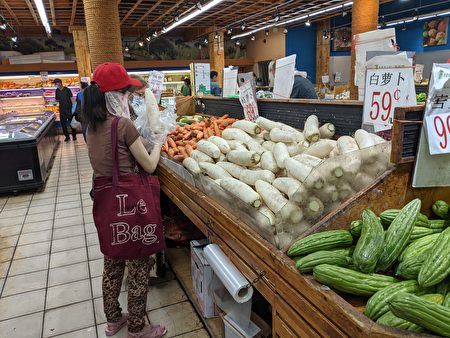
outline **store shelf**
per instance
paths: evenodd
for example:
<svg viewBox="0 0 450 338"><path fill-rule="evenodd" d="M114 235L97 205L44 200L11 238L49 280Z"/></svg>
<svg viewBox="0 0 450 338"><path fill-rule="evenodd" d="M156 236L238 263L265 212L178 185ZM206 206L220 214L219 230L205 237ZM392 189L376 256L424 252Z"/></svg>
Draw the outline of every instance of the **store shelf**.
<svg viewBox="0 0 450 338"><path fill-rule="evenodd" d="M0 109L6 110L23 109L37 108L41 108L43 106L41 105L25 105L23 106L7 106L1 107L0 105Z"/></svg>
<svg viewBox="0 0 450 338"><path fill-rule="evenodd" d="M172 84L182 84L185 82L183 81L173 81L171 82L163 82L163 85Z"/></svg>
<svg viewBox="0 0 450 338"><path fill-rule="evenodd" d="M0 92L4 92L17 91L27 91L36 90L40 90L43 88L41 87L31 87L27 88L18 88L4 89L0 89Z"/></svg>
<svg viewBox="0 0 450 338"><path fill-rule="evenodd" d="M191 256L189 248L183 247L185 248L168 248L165 252L171 267L191 302L204 323L205 327L211 336L215 338L224 336L223 320L219 317L207 319L203 317L196 300L193 289L191 271Z"/></svg>
<svg viewBox="0 0 450 338"><path fill-rule="evenodd" d="M15 97L6 97L0 98L0 100L14 100L27 99L31 99L42 98L42 95L38 95L40 96L31 96Z"/></svg>

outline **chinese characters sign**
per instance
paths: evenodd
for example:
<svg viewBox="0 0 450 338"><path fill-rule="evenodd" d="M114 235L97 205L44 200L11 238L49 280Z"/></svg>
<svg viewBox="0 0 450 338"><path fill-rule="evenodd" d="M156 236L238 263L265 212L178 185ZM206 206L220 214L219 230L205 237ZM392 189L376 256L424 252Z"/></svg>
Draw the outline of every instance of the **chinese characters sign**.
<svg viewBox="0 0 450 338"><path fill-rule="evenodd" d="M160 102L161 96L163 89L164 75L162 72L156 71L150 71L148 81L149 87L152 91L158 103Z"/></svg>
<svg viewBox="0 0 450 338"><path fill-rule="evenodd" d="M413 71L412 67L401 67L399 68L389 68L367 69L366 77L365 96L364 104L363 123L374 125L383 125L392 126L393 122L395 107L402 106L409 106L416 105L416 99L413 78Z"/></svg>
<svg viewBox="0 0 450 338"><path fill-rule="evenodd" d="M254 93L254 89L252 86L252 81L247 81L240 85L239 90L240 90L239 97L241 104L243 108L245 119L251 121L255 121L259 115L258 110L256 99Z"/></svg>

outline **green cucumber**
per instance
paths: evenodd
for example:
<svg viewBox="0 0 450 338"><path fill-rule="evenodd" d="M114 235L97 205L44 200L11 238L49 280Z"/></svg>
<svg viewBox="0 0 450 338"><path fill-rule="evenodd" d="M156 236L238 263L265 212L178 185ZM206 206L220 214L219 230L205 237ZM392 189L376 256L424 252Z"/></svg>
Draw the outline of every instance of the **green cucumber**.
<svg viewBox="0 0 450 338"><path fill-rule="evenodd" d="M354 220L356 221L352 221L350 225L350 231L353 236L358 237L361 235L362 225L362 220Z"/></svg>
<svg viewBox="0 0 450 338"><path fill-rule="evenodd" d="M389 209L384 211L379 215L381 223L386 226L389 226L393 221L400 211L399 209ZM415 225L418 226L422 226L427 227L429 224L429 220L427 216L419 212L417 220Z"/></svg>
<svg viewBox="0 0 450 338"><path fill-rule="evenodd" d="M416 240L415 240L408 245L399 257L398 259L400 262L409 258L413 256L420 255L425 251L432 247L434 244L439 235L438 233L434 234L433 234L425 236Z"/></svg>
<svg viewBox="0 0 450 338"><path fill-rule="evenodd" d="M435 228L431 228L414 226L410 238L411 241L413 241L426 236L430 235L434 233L438 233L442 231L442 229Z"/></svg>
<svg viewBox="0 0 450 338"><path fill-rule="evenodd" d="M450 218L450 208L449 204L444 201L440 200L439 200L435 202L432 207L432 211L440 218L449 220Z"/></svg>
<svg viewBox="0 0 450 338"><path fill-rule="evenodd" d="M324 250L328 250L337 248L341 248L351 246L353 242L353 238L351 234L348 230L331 230L312 234L295 242L289 249L287 253L288 257L293 257L307 254L318 251Z"/></svg>
<svg viewBox="0 0 450 338"><path fill-rule="evenodd" d="M348 267L352 265L352 259L350 254L353 248L347 248L345 249L340 249L325 251L318 251L307 255L302 257L295 257L293 258L296 263L296 268L301 272L311 272L315 266L322 264L328 264L340 266Z"/></svg>

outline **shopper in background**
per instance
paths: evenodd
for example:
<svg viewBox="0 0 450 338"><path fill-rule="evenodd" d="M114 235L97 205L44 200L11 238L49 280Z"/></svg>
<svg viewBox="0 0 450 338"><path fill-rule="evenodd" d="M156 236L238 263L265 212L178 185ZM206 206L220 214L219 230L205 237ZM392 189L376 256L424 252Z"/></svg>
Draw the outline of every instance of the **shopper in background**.
<svg viewBox="0 0 450 338"><path fill-rule="evenodd" d="M93 82L85 91L84 98L83 119L86 123L88 129L87 136L88 153L95 177L111 177L113 165L112 160L111 126L115 116L125 116L128 109L128 91L133 86L139 87L143 84L137 79L130 78L122 66L114 63L105 63L97 67L93 75ZM128 338L156 338L163 337L167 331L165 327L158 325L145 325L147 295L149 282L150 262L148 258L144 259L118 260L104 256L104 266L102 287L104 310L107 320L106 335L111 336L115 334L128 322ZM149 155L142 142L139 134L131 120L127 118L121 118L118 125L118 154L120 174L133 173L137 161L147 173L152 173L155 169L159 160L161 145L155 145ZM128 267L128 314L122 313L118 299L120 292L126 263Z"/></svg>
<svg viewBox="0 0 450 338"><path fill-rule="evenodd" d="M294 82L293 87L290 98L309 99L318 99L317 92L316 94L315 88L311 81L299 74L295 74L294 77Z"/></svg>
<svg viewBox="0 0 450 338"><path fill-rule="evenodd" d="M184 81L184 83L181 88L181 92L183 96L191 96L191 83L189 78L185 78Z"/></svg>
<svg viewBox="0 0 450 338"><path fill-rule="evenodd" d="M69 126L72 119L72 101L73 95L70 89L64 86L61 79L57 78L53 82L56 87L55 99L59 102L59 106L60 120L63 132L65 136L65 142L70 141L68 130L68 126ZM76 129L71 127L73 141L77 140L76 133Z"/></svg>
<svg viewBox="0 0 450 338"><path fill-rule="evenodd" d="M83 104L83 95L84 90L88 87L88 83L84 82L80 82L80 87L81 89L79 93L77 93L75 102L73 104L72 108L72 112L73 118L74 118L79 122L81 123L81 126L83 138L86 143L86 128L81 120L81 111Z"/></svg>
<svg viewBox="0 0 450 338"><path fill-rule="evenodd" d="M222 95L221 94L219 86L217 81L218 75L217 71L211 71L210 74L210 87L211 95L218 96Z"/></svg>
<svg viewBox="0 0 450 338"><path fill-rule="evenodd" d="M130 94L128 97L129 106L130 112L130 118L132 121L136 120L138 114L137 113L134 107L137 107L141 105L145 105L144 101L145 93L145 89L148 88L148 82L146 81L141 77L139 75L131 74L130 77L131 78L138 80L140 82L140 86L134 86L130 87Z"/></svg>

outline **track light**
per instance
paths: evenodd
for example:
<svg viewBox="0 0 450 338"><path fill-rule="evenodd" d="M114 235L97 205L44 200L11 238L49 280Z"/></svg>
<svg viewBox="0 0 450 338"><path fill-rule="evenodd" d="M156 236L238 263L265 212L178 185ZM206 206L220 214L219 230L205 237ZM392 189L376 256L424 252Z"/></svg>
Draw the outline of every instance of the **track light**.
<svg viewBox="0 0 450 338"><path fill-rule="evenodd" d="M311 27L311 23L309 19L305 22L305 25L309 27L310 25Z"/></svg>
<svg viewBox="0 0 450 338"><path fill-rule="evenodd" d="M418 20L419 16L419 13L417 8L416 8L413 13L413 20L416 20L414 21Z"/></svg>
<svg viewBox="0 0 450 338"><path fill-rule="evenodd" d="M129 51L129 48L127 44L124 49L126 53L127 52Z"/></svg>
<svg viewBox="0 0 450 338"><path fill-rule="evenodd" d="M157 37L158 34L157 31L154 31L153 33L153 37Z"/></svg>
<svg viewBox="0 0 450 338"><path fill-rule="evenodd" d="M204 41L205 44L209 44L207 43L209 42L207 38L205 38Z"/></svg>
<svg viewBox="0 0 450 338"><path fill-rule="evenodd" d="M242 23L241 28L243 31L244 29L245 31L246 27L245 23Z"/></svg>
<svg viewBox="0 0 450 338"><path fill-rule="evenodd" d="M149 42L150 42L151 38L150 34L149 36L146 37L146 41Z"/></svg>
<svg viewBox="0 0 450 338"><path fill-rule="evenodd" d="M251 37L251 41L255 41L256 39L255 35L253 34Z"/></svg>
<svg viewBox="0 0 450 338"><path fill-rule="evenodd" d="M280 19L279 13L278 10L278 6L276 9L276 12L274 16L274 22L278 22Z"/></svg>
<svg viewBox="0 0 450 338"><path fill-rule="evenodd" d="M401 25L401 30L404 31L408 30L407 29L406 25L404 22L402 26Z"/></svg>
<svg viewBox="0 0 450 338"><path fill-rule="evenodd" d="M11 39L13 43L17 43L18 37L17 36L13 36L12 38L11 36Z"/></svg>
<svg viewBox="0 0 450 338"><path fill-rule="evenodd" d="M237 40L235 44L238 48L241 44L240 40Z"/></svg>
<svg viewBox="0 0 450 338"><path fill-rule="evenodd" d="M178 12L176 12L172 15L174 15L174 19L176 23L177 22L179 21L179 16Z"/></svg>
<svg viewBox="0 0 450 338"><path fill-rule="evenodd" d="M381 28L385 28L386 27L386 23L385 18L383 15L381 18Z"/></svg>
<svg viewBox="0 0 450 338"><path fill-rule="evenodd" d="M328 39L328 32L325 30L323 30L323 35L322 33L323 39Z"/></svg>
<svg viewBox="0 0 450 338"><path fill-rule="evenodd" d="M283 30L283 33L286 34L288 33L288 29L286 25Z"/></svg>
<svg viewBox="0 0 450 338"><path fill-rule="evenodd" d="M217 31L215 34L215 38L217 41L220 37L219 33Z"/></svg>
<svg viewBox="0 0 450 338"><path fill-rule="evenodd" d="M265 36L269 36L269 31L270 33L269 29L265 29L265 33L264 31L265 35Z"/></svg>
<svg viewBox="0 0 450 338"><path fill-rule="evenodd" d="M0 27L2 30L6 30L7 28L7 20L2 16L0 16Z"/></svg>
<svg viewBox="0 0 450 338"><path fill-rule="evenodd" d="M227 27L227 33L228 35L232 34L232 28L231 27Z"/></svg>
<svg viewBox="0 0 450 338"><path fill-rule="evenodd" d="M143 47L144 46L144 42L142 41L138 41L138 43L139 47Z"/></svg>
<svg viewBox="0 0 450 338"><path fill-rule="evenodd" d="M202 6L203 7L201 3L199 1L196 5L196 8L197 6L198 10L202 10Z"/></svg>

